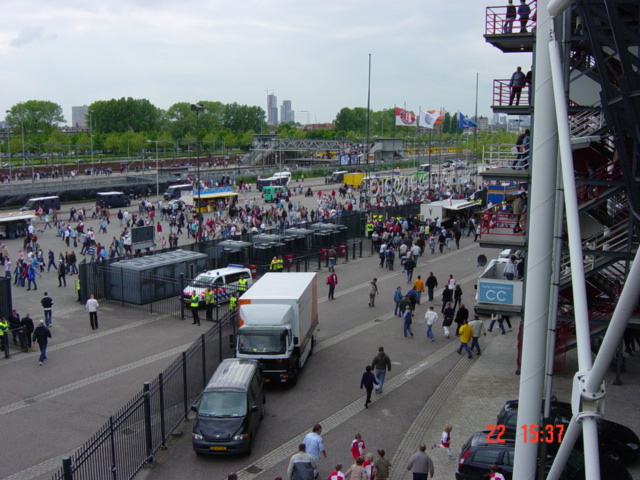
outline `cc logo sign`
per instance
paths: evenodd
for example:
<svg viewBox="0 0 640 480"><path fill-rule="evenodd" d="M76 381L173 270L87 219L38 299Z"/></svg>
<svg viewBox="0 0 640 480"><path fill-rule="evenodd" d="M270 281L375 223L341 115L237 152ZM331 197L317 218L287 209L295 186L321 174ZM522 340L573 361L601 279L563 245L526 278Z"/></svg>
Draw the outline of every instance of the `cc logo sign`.
<svg viewBox="0 0 640 480"><path fill-rule="evenodd" d="M487 299L487 300L491 301L506 302L507 298L506 297L506 292L504 291L497 291L493 289L488 289L490 290L486 290L485 295Z"/></svg>

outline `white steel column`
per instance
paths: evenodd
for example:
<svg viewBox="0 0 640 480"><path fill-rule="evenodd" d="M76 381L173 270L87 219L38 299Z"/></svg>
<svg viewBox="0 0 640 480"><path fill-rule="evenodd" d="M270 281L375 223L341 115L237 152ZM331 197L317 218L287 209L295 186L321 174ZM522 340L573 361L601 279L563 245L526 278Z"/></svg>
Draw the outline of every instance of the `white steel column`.
<svg viewBox="0 0 640 480"><path fill-rule="evenodd" d="M547 9L548 0L538 0L536 45L544 47L536 48L534 66L535 109L531 161L532 174L530 208L527 236L529 240L527 265L524 328L518 414L518 421L513 478L518 480L535 479L536 473L538 444L530 441L524 442L522 426L530 426L539 424L541 412L545 369L545 351L548 321L550 313L550 290L553 250L553 234L556 209L555 199L558 144L549 59L549 51L545 47L551 27L551 21ZM555 315L557 306L553 305L551 314Z"/></svg>

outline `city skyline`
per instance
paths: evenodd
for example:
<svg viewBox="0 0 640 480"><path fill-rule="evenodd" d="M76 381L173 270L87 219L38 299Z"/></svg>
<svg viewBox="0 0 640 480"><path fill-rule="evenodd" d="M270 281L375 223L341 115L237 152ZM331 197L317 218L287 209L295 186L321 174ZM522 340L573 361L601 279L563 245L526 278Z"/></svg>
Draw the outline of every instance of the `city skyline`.
<svg viewBox="0 0 640 480"><path fill-rule="evenodd" d="M475 116L476 77L478 73L478 115L491 116L492 80L508 78L519 64L526 70L531 63L531 54L504 54L483 40L486 4L478 1L461 10L455 3L407 1L397 4L356 0L347 3L329 0L319 9L317 5L284 0L266 3L243 0L234 4L215 0L203 3L191 1L179 5L162 1L152 4L142 1L106 0L97 4L65 0L52 4L39 0L30 3L8 0L4 5L3 23L0 32L0 80L4 87L1 108L8 109L19 102L33 99L53 101L62 107L67 125L72 125L71 107L121 97L145 98L163 110L178 102L215 101L263 106L267 87L290 101L314 123L332 122L341 108L367 107L368 57L371 53L371 110L376 111L405 105L410 110L445 108Z"/></svg>

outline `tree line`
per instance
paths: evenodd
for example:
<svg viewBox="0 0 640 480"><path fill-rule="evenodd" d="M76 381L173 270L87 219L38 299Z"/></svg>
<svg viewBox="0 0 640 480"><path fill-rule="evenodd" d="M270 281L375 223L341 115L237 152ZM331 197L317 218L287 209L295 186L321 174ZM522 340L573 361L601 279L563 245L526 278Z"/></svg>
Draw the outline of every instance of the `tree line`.
<svg viewBox="0 0 640 480"><path fill-rule="evenodd" d="M9 143L0 147L0 152L21 153L23 136L26 152L54 155L62 155L92 150L135 154L146 151L155 152L156 146L160 152L189 150L199 143L201 150L216 152L225 149L249 149L255 133L275 133L286 138L338 140L363 143L367 132L367 108L342 108L336 115L332 129L302 130L299 125L281 124L276 127L266 125L266 113L261 107L211 101L198 102L205 108L196 115L189 102L177 102L165 110L154 106L149 100L129 98L94 101L88 108L86 119L87 128L68 134L59 129L65 122L62 107L54 102L41 100L30 100L13 105L5 117L9 132ZM395 119L394 107L377 111L371 111L369 129L371 140L381 137L413 138L428 135L435 131L419 132L413 127L394 127ZM441 134L438 141L447 142L459 136L457 114L451 115L447 112L435 132Z"/></svg>

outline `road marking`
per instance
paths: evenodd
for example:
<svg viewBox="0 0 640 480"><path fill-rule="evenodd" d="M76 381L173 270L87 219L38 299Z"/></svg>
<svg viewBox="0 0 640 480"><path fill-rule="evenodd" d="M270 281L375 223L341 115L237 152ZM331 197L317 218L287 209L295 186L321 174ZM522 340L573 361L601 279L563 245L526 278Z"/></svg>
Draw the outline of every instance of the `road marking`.
<svg viewBox="0 0 640 480"><path fill-rule="evenodd" d="M251 480L264 471L273 467L279 463L290 458L296 451L301 439L309 432L305 430L249 465L242 468L238 474L239 480ZM447 343L441 348L410 367L404 373L385 381L385 392L389 393L399 388L426 370L444 359L453 352L454 343ZM365 397L364 395L334 414L320 421L323 427L323 432L327 433L362 411ZM458 368L454 368L447 378L455 377L451 382L453 387L460 377L457 373ZM468 359L464 356L456 362L461 365L463 370L468 368ZM372 402L375 403L384 397L384 395L377 395L372 397ZM455 375L451 375L455 371Z"/></svg>
<svg viewBox="0 0 640 480"><path fill-rule="evenodd" d="M0 415L4 415L29 406L55 397L92 384L115 376L120 374L162 359L180 354L189 348L193 342L180 346L126 365L121 366L93 376L74 382L62 386L29 398L7 405L0 407Z"/></svg>

